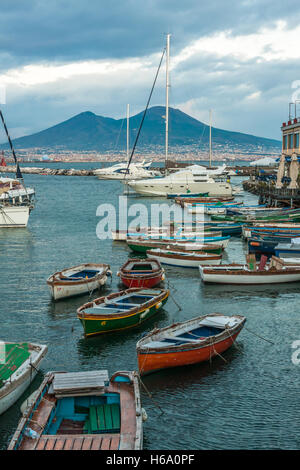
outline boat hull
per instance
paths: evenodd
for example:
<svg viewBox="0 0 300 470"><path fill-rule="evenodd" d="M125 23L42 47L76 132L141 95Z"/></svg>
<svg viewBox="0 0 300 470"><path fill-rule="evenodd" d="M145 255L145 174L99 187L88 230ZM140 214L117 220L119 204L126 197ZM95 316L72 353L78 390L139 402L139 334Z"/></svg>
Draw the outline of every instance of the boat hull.
<svg viewBox="0 0 300 470"><path fill-rule="evenodd" d="M197 268L201 265L217 265L221 263L222 257L217 255L215 256L199 256L196 260L196 257L191 255L190 256L180 255L179 253L174 255L166 253L156 253L155 251L147 250L147 256L155 259L161 263L167 265L176 267L189 268Z"/></svg>
<svg viewBox="0 0 300 470"><path fill-rule="evenodd" d="M213 273L205 272L200 265L199 269L202 281L206 283L227 284L235 284L239 285L250 284L274 284L285 283L300 282L300 269L298 273L270 272L255 272L246 274L242 271L238 271L235 273L229 274L221 273Z"/></svg>
<svg viewBox="0 0 300 470"><path fill-rule="evenodd" d="M4 413L8 409L18 400L29 386L34 379L37 373L41 363L45 356L47 352L47 348L44 344L41 348L40 354L38 354L35 360L32 360L32 366L34 367L29 366L21 374L20 372L18 376L15 381L12 378L11 382L4 387L0 389L0 415Z"/></svg>
<svg viewBox="0 0 300 470"><path fill-rule="evenodd" d="M186 345L187 350L182 350L179 352L175 352L169 351L152 353L150 350L143 353L140 351L137 352L138 364L140 372L143 375L151 373L163 369L189 365L208 361L213 357L226 351L234 342L240 331L240 330L233 335L217 343L204 347L200 347L196 349L191 349Z"/></svg>
<svg viewBox="0 0 300 470"><path fill-rule="evenodd" d="M129 288L151 288L156 286L162 281L164 277L163 273L160 274L147 279L132 277L128 276L120 275L120 278L123 284Z"/></svg>
<svg viewBox="0 0 300 470"><path fill-rule="evenodd" d="M75 296L83 295L93 291L100 288L108 281L106 276L102 276L101 280L96 280L92 282L85 282L79 285L74 286L69 284L67 285L48 285L50 293L54 300L58 300Z"/></svg>
<svg viewBox="0 0 300 470"><path fill-rule="evenodd" d="M168 244L167 242L163 244L158 242L157 244L152 243L146 244L137 244L133 241L127 239L127 244L130 249L135 252L146 254L147 251L156 248L162 248L170 247L172 250L172 243ZM193 247L191 243L185 246L182 244L182 251L191 251L195 252L199 251L212 253L215 254L221 254L223 249L221 246L211 245L211 249L209 245L204 245ZM175 248L181 248L181 247L178 243Z"/></svg>
<svg viewBox="0 0 300 470"><path fill-rule="evenodd" d="M0 228L22 228L27 227L29 218L30 210L29 206L4 206L0 208Z"/></svg>

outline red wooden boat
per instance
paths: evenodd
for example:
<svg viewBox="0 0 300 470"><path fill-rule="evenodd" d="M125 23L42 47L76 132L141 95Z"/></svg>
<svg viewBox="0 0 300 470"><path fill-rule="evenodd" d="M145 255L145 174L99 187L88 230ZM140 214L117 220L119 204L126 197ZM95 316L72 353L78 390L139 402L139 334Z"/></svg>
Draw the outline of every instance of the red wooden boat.
<svg viewBox="0 0 300 470"><path fill-rule="evenodd" d="M246 320L244 316L237 315L227 316L216 313L208 315L202 316L182 323L178 323L161 329L155 329L146 336L139 340L136 346L139 370L141 375L168 368L198 363L210 360L213 357L221 354L229 348L233 343L243 327Z"/></svg>
<svg viewBox="0 0 300 470"><path fill-rule="evenodd" d="M164 270L156 259L149 258L145 260L143 259L130 259L123 265L118 273L123 284L130 288L152 288L165 279Z"/></svg>

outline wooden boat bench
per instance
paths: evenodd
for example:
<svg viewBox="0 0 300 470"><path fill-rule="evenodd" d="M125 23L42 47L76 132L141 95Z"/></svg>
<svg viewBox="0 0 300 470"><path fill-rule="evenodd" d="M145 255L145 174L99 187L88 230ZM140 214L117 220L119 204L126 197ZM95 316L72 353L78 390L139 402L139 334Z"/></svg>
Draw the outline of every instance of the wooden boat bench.
<svg viewBox="0 0 300 470"><path fill-rule="evenodd" d="M120 408L118 404L114 403L115 404L109 404L95 405L90 407L89 411L89 415L85 423L83 432L90 434L115 433L120 433Z"/></svg>
<svg viewBox="0 0 300 470"><path fill-rule="evenodd" d="M33 450L104 450L117 449L119 446L120 438L119 434L110 435L106 434L104 435L93 435L91 436L87 435L83 436L73 435L44 435L39 439L35 445Z"/></svg>

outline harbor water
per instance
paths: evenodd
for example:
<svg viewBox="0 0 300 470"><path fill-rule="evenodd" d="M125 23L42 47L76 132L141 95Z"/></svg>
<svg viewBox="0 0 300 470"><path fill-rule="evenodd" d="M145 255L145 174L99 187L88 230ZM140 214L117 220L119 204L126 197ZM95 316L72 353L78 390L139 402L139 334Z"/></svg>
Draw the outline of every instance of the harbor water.
<svg viewBox="0 0 300 470"><path fill-rule="evenodd" d="M209 363L162 371L143 378L142 402L148 416L144 426L144 449L300 449L299 424L299 404L300 366L293 358L295 342L300 340L300 283L282 285L244 286L202 285L198 269L189 269L166 267L166 284L172 293L164 308L153 318L136 329L92 338L84 338L82 326L76 316L77 307L89 300L89 295L55 302L51 300L46 281L47 277L58 270L86 262L109 263L114 274L102 291L103 295L122 289L116 274L122 264L132 255L124 243L101 240L96 236L96 228L100 218L96 213L97 207L104 203L111 203L118 209L118 198L123 192L123 185L118 181L101 181L94 177L25 175L25 185L35 187L37 195L36 208L32 211L27 229L0 229L0 257L1 339L7 341L28 341L48 344L48 353L42 364L41 372L24 396L0 418L0 449L6 449L20 418L20 404L39 385L45 372L52 370L77 371L100 369L108 369L110 375L115 371L137 369L135 344L144 332L148 332L155 326L161 327L208 313L239 314L247 316L247 321L234 346L220 357L216 357ZM245 261L246 245L241 238L232 237L225 253L223 263ZM152 202L166 202L166 199L134 197L129 200L129 204L139 202L148 205ZM242 198L249 204L258 202L255 196L246 193ZM73 164L73 168L92 168L92 164ZM241 178L232 177L233 184L241 185ZM99 296L99 292L93 292L92 298Z"/></svg>

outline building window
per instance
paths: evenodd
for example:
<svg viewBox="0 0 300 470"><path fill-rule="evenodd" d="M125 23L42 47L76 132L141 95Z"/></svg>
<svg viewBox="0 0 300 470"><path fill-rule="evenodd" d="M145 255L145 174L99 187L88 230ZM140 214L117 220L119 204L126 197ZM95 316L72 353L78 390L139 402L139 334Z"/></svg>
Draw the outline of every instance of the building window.
<svg viewBox="0 0 300 470"><path fill-rule="evenodd" d="M293 140L294 134L289 134L288 137L288 149L292 149L293 147Z"/></svg>
<svg viewBox="0 0 300 470"><path fill-rule="evenodd" d="M287 135L284 135L283 138L283 150L287 149Z"/></svg>
<svg viewBox="0 0 300 470"><path fill-rule="evenodd" d="M299 133L296 133L294 139L294 148L299 149Z"/></svg>

